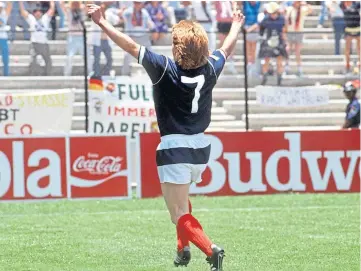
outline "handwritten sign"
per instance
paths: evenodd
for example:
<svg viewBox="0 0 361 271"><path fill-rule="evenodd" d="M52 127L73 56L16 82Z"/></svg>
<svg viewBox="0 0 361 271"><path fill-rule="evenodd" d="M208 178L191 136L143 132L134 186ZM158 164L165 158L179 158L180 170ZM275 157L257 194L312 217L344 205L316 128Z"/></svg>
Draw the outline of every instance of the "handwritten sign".
<svg viewBox="0 0 361 271"><path fill-rule="evenodd" d="M65 89L65 90L16 93L0 93L0 135L14 135L33 134L56 133L67 133L71 130L74 96L73 90Z"/></svg>
<svg viewBox="0 0 361 271"><path fill-rule="evenodd" d="M325 105L329 103L329 92L332 88L329 86L318 86L296 87L282 87L264 86L260 86L256 88L257 102L262 105L268 106L281 107L305 107Z"/></svg>

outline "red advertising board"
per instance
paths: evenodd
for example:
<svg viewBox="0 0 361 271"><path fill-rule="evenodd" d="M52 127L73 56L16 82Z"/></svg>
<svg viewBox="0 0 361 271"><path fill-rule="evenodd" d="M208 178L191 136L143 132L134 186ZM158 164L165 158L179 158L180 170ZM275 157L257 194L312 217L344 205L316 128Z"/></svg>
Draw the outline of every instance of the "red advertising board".
<svg viewBox="0 0 361 271"><path fill-rule="evenodd" d="M131 186L128 173L126 136L96 137L87 136L81 137L38 137L0 138L0 201L7 200L36 200L70 198L127 198L131 196Z"/></svg>
<svg viewBox="0 0 361 271"><path fill-rule="evenodd" d="M25 200L40 199L63 198L67 198L66 171L66 161L65 138L27 138L5 139L0 139L0 200Z"/></svg>
<svg viewBox="0 0 361 271"><path fill-rule="evenodd" d="M117 197L126 197L129 195L128 186L128 173L126 143L126 137L74 137L70 138L70 173L68 183L70 190L70 194L72 198Z"/></svg>
<svg viewBox="0 0 361 271"><path fill-rule="evenodd" d="M203 175L203 180L201 184L191 186L191 194L197 194L213 196L232 195L269 194L287 192L311 193L360 192L360 130L351 130L347 131L317 131L295 132L249 132L227 133L213 133L208 135L212 145L211 155L207 170ZM140 134L140 146L141 152L140 163L141 170L139 196L144 198L155 197L161 195L160 185L158 179L155 158L156 149L159 143L160 139L158 134Z"/></svg>

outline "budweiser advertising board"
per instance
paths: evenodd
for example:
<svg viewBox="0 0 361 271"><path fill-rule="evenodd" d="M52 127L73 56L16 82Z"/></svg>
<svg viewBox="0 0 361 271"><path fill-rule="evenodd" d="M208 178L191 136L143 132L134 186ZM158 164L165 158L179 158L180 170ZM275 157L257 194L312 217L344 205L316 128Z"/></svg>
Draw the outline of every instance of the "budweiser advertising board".
<svg viewBox="0 0 361 271"><path fill-rule="evenodd" d="M131 198L131 185L128 173L127 141L125 136L87 136L65 137L34 137L0 138L0 200L27 200L75 198Z"/></svg>
<svg viewBox="0 0 361 271"><path fill-rule="evenodd" d="M192 183L191 194L197 194L213 196L232 195L269 194L287 192L312 193L360 192L360 130L350 130L348 131L318 131L296 132L249 132L227 133L213 133L207 135L212 143L211 155L208 167L203 176L203 183L196 185ZM155 158L156 149L160 139L158 134L141 134L139 141L141 152L138 196L143 198L154 197L161 195L160 184L158 180Z"/></svg>

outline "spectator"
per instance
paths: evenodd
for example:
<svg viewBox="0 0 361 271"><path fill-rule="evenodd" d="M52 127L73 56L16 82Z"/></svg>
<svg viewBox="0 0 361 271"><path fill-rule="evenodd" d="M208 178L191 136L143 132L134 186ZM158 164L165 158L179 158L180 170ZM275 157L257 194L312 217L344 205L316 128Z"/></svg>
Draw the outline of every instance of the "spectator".
<svg viewBox="0 0 361 271"><path fill-rule="evenodd" d="M304 23L307 16L312 13L312 7L306 3L301 1L294 1L292 6L288 7L286 11L286 16L288 37L288 41L290 52L293 51L295 52L297 67L298 70L297 73L298 76L302 76L301 59L301 52L303 40ZM289 70L288 64L285 71Z"/></svg>
<svg viewBox="0 0 361 271"><path fill-rule="evenodd" d="M164 1L163 4L164 8L166 8L168 15L169 20L169 24L172 25L176 24L177 20L176 19L175 13L175 9L178 5L179 7L179 1Z"/></svg>
<svg viewBox="0 0 361 271"><path fill-rule="evenodd" d="M65 26L65 14L63 8L62 10L61 2L63 1L57 1L55 2L56 6L56 10L60 20L59 21L59 29L63 29ZM72 2L71 0L70 3Z"/></svg>
<svg viewBox="0 0 361 271"><path fill-rule="evenodd" d="M85 17L84 6L80 1L71 1L67 7L63 1L60 3L64 14L65 14L67 19L69 28L67 40L67 59L66 63L64 67L64 75L69 77L72 73L72 60L75 55L79 53L79 54L84 55L83 25ZM90 61L89 50L88 51L88 74L91 70L91 65Z"/></svg>
<svg viewBox="0 0 361 271"><path fill-rule="evenodd" d="M7 24L6 26L8 18L11 13L12 5L12 4L9 0L6 5L4 2L0 2L0 52L2 56L3 66L3 76L9 76L9 50L8 45Z"/></svg>
<svg viewBox="0 0 361 271"><path fill-rule="evenodd" d="M123 10L127 9L130 5L132 5L133 2L131 1L121 1L117 2L118 4L118 8Z"/></svg>
<svg viewBox="0 0 361 271"><path fill-rule="evenodd" d="M226 37L228 34L230 30L232 24L233 18L233 12L232 5L231 1L217 1L215 2L216 12L217 27L218 29L220 42L220 46L222 46ZM237 74L233 58L234 52L228 57L229 63L228 67L231 73L236 74Z"/></svg>
<svg viewBox="0 0 361 271"><path fill-rule="evenodd" d="M288 57L286 49L285 26L285 20L284 16L280 14L280 6L276 2L272 2L267 5L266 10L268 15L263 20L260 25L260 35L263 39L260 48L259 57L264 60L264 64L262 67L262 85L265 85L267 81L267 75L269 70L270 58L276 58L277 62L277 85L281 85L283 69L283 60ZM265 37L262 36L265 34Z"/></svg>
<svg viewBox="0 0 361 271"><path fill-rule="evenodd" d="M340 55L340 43L342 36L344 32L345 25L343 12L340 6L341 1L335 0L327 0L326 4L328 8L330 16L331 16L334 30L335 42L335 55Z"/></svg>
<svg viewBox="0 0 361 271"><path fill-rule="evenodd" d="M171 18L170 17L172 25L179 22L179 21L189 19L189 8L191 1L169 1L168 3L168 7L174 12L175 19Z"/></svg>
<svg viewBox="0 0 361 271"><path fill-rule="evenodd" d="M56 10L54 10L54 13L52 17L51 16L50 25L52 31L51 32L51 39L54 40L55 40L56 36ZM39 1L40 3L42 13L45 14L50 8L50 1Z"/></svg>
<svg viewBox="0 0 361 271"><path fill-rule="evenodd" d="M15 40L16 34L16 27L17 25L22 27L24 35L24 40L30 40L30 37L29 26L25 19L21 16L19 6L19 2L16 2L10 1L14 3L12 3L12 10L10 15L8 19L8 23L10 26L10 33L9 40L11 41ZM29 4L25 1L24 5L27 10L31 12L32 12L33 9L29 9Z"/></svg>
<svg viewBox="0 0 361 271"><path fill-rule="evenodd" d="M154 24L154 27L152 31L152 40L155 42L163 38L164 38L165 34L168 33L168 28L167 24L168 14L166 10L162 5L161 1L152 1L145 7L148 12Z"/></svg>
<svg viewBox="0 0 361 271"><path fill-rule="evenodd" d="M278 1L276 2L280 5L280 9L279 11L280 13L285 14L287 8L292 6L294 2L295 1Z"/></svg>
<svg viewBox="0 0 361 271"><path fill-rule="evenodd" d="M328 12L326 4L326 1L321 1L321 10L319 18L318 28L320 28L324 27L324 23L328 18Z"/></svg>
<svg viewBox="0 0 361 271"><path fill-rule="evenodd" d="M194 1L192 4L193 11L193 15L194 19L200 23L206 31L208 36L209 44L209 48L211 52L215 51L216 47L216 35L214 29L215 18L212 15L211 6L211 2L209 1Z"/></svg>
<svg viewBox="0 0 361 271"><path fill-rule="evenodd" d="M351 73L350 58L350 53L352 45L352 40L356 40L357 44L358 60L360 66L360 8L360 2L348 1L344 1L342 4L344 15L345 27L346 25L345 32L345 48L346 70L346 74Z"/></svg>
<svg viewBox="0 0 361 271"><path fill-rule="evenodd" d="M250 67L249 71L251 72L252 71L251 67L254 63L255 65L256 55L256 49L258 38L259 25L257 20L260 10L261 2L259 1L247 1L243 2L243 13L245 16L245 20L244 27L247 34L246 35L247 56L248 64Z"/></svg>
<svg viewBox="0 0 361 271"><path fill-rule="evenodd" d="M57 30L56 17L58 14L60 19L59 22L59 28L63 29L64 28L64 24L65 16L61 6L61 2L63 1L55 1L55 11L53 16L52 16L50 24L52 29L51 39L54 40L56 39ZM50 6L50 2L48 1L39 1L41 2L41 6L43 13L46 13L48 10Z"/></svg>
<svg viewBox="0 0 361 271"><path fill-rule="evenodd" d="M91 42L93 46L93 50L94 60L93 66L94 76L98 77L105 75L109 75L112 68L113 61L112 54L112 44L110 40L106 34L102 30L99 26L92 21L92 25L91 29L92 37ZM122 13L122 10L111 8L105 3L102 4L102 6L105 18L112 24L116 25L120 23L120 17ZM106 59L106 64L101 71L100 61L101 53L103 53Z"/></svg>
<svg viewBox="0 0 361 271"><path fill-rule="evenodd" d="M37 55L41 55L45 62L45 74L50 76L52 65L47 35L51 18L53 15L55 10L55 6L54 1L51 1L49 10L43 15L39 8L34 9L32 14L25 10L23 3L20 1L19 3L21 15L25 18L30 27L29 29L31 32L31 56L32 58L30 66L30 71L32 72L37 62Z"/></svg>
<svg viewBox="0 0 361 271"><path fill-rule="evenodd" d="M149 33L154 27L154 25L148 13L144 8L143 3L139 1L135 1L132 8L130 7L124 11L123 15L124 25L125 30L133 40L134 40L139 44L148 48L150 48L151 44L150 40ZM124 63L122 70L122 75L131 75L131 70L130 65L134 58L129 54L125 52Z"/></svg>
<svg viewBox="0 0 361 271"><path fill-rule="evenodd" d="M358 80L354 80L356 81L351 81L346 83L344 86L343 90L346 97L349 101L349 103L346 108L346 118L343 127L344 129L353 128L359 128L360 124L360 104L356 96L357 89L361 88L360 87L360 81Z"/></svg>

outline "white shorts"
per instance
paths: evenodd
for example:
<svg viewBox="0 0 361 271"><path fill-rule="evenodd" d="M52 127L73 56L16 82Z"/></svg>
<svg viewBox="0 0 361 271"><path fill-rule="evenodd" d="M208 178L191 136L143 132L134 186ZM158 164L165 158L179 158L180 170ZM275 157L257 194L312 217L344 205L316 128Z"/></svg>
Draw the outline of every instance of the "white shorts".
<svg viewBox="0 0 361 271"><path fill-rule="evenodd" d="M202 174L207 166L209 159L211 147L210 142L203 133L202 134L190 135L171 135L163 136L157 150L156 159L159 178L161 183L187 184L193 182L200 183Z"/></svg>

